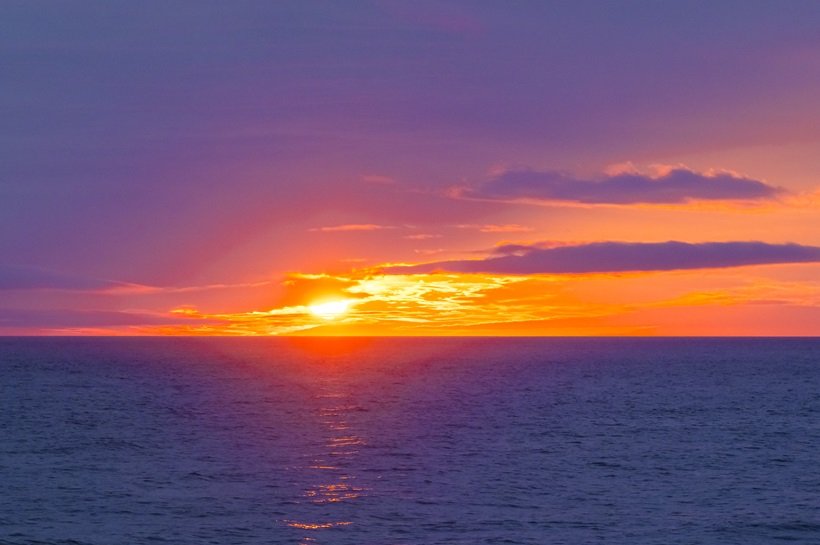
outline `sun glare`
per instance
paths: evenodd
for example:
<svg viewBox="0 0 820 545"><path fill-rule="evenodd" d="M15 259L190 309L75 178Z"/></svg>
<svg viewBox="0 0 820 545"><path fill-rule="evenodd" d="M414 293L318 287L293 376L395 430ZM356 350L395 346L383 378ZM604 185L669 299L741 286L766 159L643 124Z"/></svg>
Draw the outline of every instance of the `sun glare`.
<svg viewBox="0 0 820 545"><path fill-rule="evenodd" d="M334 300L316 304L312 304L307 307L310 313L320 318L327 320L332 320L341 316L347 312L350 306L350 300Z"/></svg>

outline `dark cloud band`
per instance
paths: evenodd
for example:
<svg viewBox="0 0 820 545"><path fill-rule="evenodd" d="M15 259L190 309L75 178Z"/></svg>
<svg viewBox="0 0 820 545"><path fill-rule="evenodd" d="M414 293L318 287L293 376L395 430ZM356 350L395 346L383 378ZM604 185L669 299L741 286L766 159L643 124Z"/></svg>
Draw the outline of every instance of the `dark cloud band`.
<svg viewBox="0 0 820 545"><path fill-rule="evenodd" d="M497 200L521 200L591 204L678 204L696 200L719 201L723 200L740 201L773 199L784 191L760 181L724 172L713 174L700 173L684 168L676 168L656 177L638 173L624 173L606 176L597 180L580 179L564 173L553 171L511 170L498 175L478 187L461 190L460 195L464 197Z"/></svg>
<svg viewBox="0 0 820 545"><path fill-rule="evenodd" d="M820 247L791 244L770 244L762 242L714 242L694 244L674 241L657 243L600 242L580 245L545 248L537 246L513 245L506 247L506 255L494 256L479 260L461 260L443 261L411 266L390 267L383 270L389 274L416 274L440 271L470 273L510 274L567 273L592 273L642 271L660 271L733 267L753 265L795 263L820 262Z"/></svg>

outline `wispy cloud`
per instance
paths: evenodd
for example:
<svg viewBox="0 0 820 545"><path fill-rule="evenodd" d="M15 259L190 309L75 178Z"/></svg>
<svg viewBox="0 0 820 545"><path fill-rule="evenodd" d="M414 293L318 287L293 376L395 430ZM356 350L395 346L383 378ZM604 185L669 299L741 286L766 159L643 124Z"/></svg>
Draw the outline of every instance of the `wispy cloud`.
<svg viewBox="0 0 820 545"><path fill-rule="evenodd" d="M452 193L455 197L494 200L555 203L604 204L626 205L633 204L680 204L692 201L756 201L772 199L784 193L784 189L728 171L698 172L683 166L666 167L658 166L650 173L643 173L636 170L616 170L594 179L580 178L564 172L523 169L502 171L484 183L474 187L459 187Z"/></svg>
<svg viewBox="0 0 820 545"><path fill-rule="evenodd" d="M485 233L507 233L528 232L533 231L533 228L516 224L459 224L454 227L461 229L474 230Z"/></svg>
<svg viewBox="0 0 820 545"><path fill-rule="evenodd" d="M428 240L433 239L442 238L442 234L434 234L425 233L421 234L417 234L405 235L403 238L410 240Z"/></svg>
<svg viewBox="0 0 820 545"><path fill-rule="evenodd" d="M499 247L495 253L505 253L477 260L458 260L442 261L410 266L385 267L384 272L390 274L414 274L441 271L468 273L508 274L569 273L594 273L640 271L659 271L732 267L767 264L820 262L820 247L791 244L771 244L763 242L725 242L691 243L670 241L657 243L598 242L573 246L549 247L545 248L538 245L510 245Z"/></svg>
<svg viewBox="0 0 820 545"><path fill-rule="evenodd" d="M21 266L0 265L0 290L49 290L95 292L148 292L156 289L152 287L144 285L92 277L33 267Z"/></svg>
<svg viewBox="0 0 820 545"><path fill-rule="evenodd" d="M230 290L248 288L255 288L269 285L273 282L267 280L252 282L204 284L202 285L154 288L148 288L154 291L168 293L175 293L198 292L222 290Z"/></svg>
<svg viewBox="0 0 820 545"><path fill-rule="evenodd" d="M115 327L182 324L193 320L200 324L217 323L212 318L195 315L185 315L181 314L167 315L146 312L58 309L35 310L31 309L0 309L0 328L24 328L39 329L99 327Z"/></svg>
<svg viewBox="0 0 820 545"><path fill-rule="evenodd" d="M184 293L261 287L270 284L269 280L235 283L221 283L185 286L155 286L63 272L35 267L21 266L0 265L0 291L47 290L96 293L116 295L125 294Z"/></svg>
<svg viewBox="0 0 820 545"><path fill-rule="evenodd" d="M308 229L309 231L316 232L340 232L363 231L372 231L396 229L396 226L372 224L341 224L343 225L327 226Z"/></svg>

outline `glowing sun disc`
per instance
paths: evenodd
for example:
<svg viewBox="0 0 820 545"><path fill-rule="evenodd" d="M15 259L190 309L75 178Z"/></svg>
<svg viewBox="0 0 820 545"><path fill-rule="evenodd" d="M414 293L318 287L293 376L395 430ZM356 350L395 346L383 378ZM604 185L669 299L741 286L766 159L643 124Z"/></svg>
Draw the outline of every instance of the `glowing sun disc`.
<svg viewBox="0 0 820 545"><path fill-rule="evenodd" d="M337 300L335 301L330 301L318 304L314 304L307 307L310 313L320 318L328 320L335 319L346 313L350 306L350 301L344 300Z"/></svg>

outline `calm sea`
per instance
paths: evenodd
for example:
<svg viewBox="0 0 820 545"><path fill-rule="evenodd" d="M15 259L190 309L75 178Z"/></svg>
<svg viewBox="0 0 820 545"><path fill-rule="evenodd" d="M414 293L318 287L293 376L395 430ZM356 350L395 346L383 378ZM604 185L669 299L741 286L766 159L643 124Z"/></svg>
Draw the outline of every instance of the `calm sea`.
<svg viewBox="0 0 820 545"><path fill-rule="evenodd" d="M0 544L351 544L721 544L820 543L820 339L316 339L0 338Z"/></svg>

